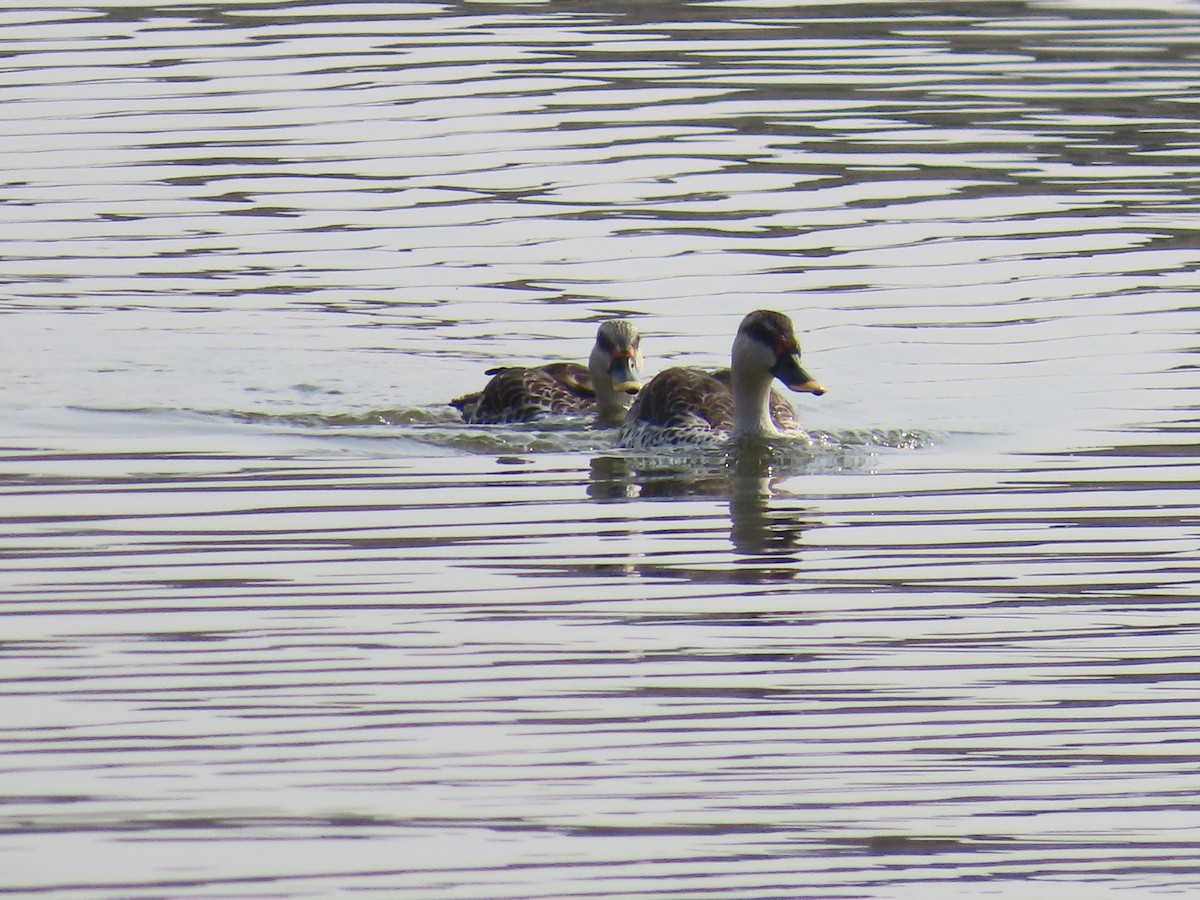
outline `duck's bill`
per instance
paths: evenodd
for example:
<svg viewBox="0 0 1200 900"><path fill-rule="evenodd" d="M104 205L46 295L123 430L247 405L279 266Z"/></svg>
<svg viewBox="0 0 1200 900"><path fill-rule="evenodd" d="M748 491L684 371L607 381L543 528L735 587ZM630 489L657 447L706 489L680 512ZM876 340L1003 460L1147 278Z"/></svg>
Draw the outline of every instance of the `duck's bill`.
<svg viewBox="0 0 1200 900"><path fill-rule="evenodd" d="M810 393L818 396L826 393L825 388L808 374L802 367L796 354L786 354L779 357L775 365L772 369L772 374L792 391Z"/></svg>
<svg viewBox="0 0 1200 900"><path fill-rule="evenodd" d="M633 359L613 359L611 374L614 392L621 393L636 394L642 387L637 366Z"/></svg>

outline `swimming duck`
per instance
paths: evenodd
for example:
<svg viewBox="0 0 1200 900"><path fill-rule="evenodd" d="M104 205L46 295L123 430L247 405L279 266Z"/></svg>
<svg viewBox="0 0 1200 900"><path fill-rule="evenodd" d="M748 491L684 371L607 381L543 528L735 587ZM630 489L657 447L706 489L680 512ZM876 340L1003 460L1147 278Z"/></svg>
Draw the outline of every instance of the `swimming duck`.
<svg viewBox="0 0 1200 900"><path fill-rule="evenodd" d="M788 402L771 389L775 377L791 390L821 395L826 391L800 365L800 351L791 320L782 313L760 309L744 317L733 343L730 369L711 374L693 368L673 367L658 374L639 392L619 432L617 446L633 449L678 445L716 446L728 439L746 436L774 436L800 430L798 422Z"/></svg>
<svg viewBox="0 0 1200 900"><path fill-rule="evenodd" d="M641 387L640 376L643 360L640 351L640 334L628 320L613 319L601 323L586 367L577 363L559 362L533 367L500 367L486 370L492 377L483 390L454 399L451 404L459 409L467 424L505 424L531 421L547 413L570 415L596 415L597 425L619 425L623 419L633 396Z"/></svg>

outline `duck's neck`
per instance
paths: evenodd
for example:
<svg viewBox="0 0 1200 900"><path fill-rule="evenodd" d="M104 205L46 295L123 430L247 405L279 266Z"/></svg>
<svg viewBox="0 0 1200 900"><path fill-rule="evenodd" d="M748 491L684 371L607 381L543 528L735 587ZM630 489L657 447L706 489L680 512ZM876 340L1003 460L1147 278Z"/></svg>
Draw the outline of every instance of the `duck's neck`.
<svg viewBox="0 0 1200 900"><path fill-rule="evenodd" d="M589 368L596 396L597 410L597 423L601 425L619 425L623 421L631 400L630 395L613 391L612 377L607 367L603 356L594 352L589 359Z"/></svg>
<svg viewBox="0 0 1200 900"><path fill-rule="evenodd" d="M752 436L770 436L779 434L770 417L768 404L773 378L770 373L756 374L747 374L735 364L731 372L731 388L734 404L734 420L733 437Z"/></svg>

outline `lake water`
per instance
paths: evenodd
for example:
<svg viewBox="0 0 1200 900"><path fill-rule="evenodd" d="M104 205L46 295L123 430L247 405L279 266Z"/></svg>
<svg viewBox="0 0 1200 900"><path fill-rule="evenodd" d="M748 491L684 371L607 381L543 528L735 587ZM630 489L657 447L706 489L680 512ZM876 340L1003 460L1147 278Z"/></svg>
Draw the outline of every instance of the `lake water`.
<svg viewBox="0 0 1200 900"><path fill-rule="evenodd" d="M0 13L3 168L0 179L0 564L0 892L52 898L596 898L1133 897L1200 892L1200 293L1200 103L1200 4L1080 2L812 4L770 0L704 2L198 3L161 1L9 9ZM586 357L598 320L628 315L643 332L647 367L724 364L740 316L762 306L791 314L825 396L793 398L814 441L768 457L644 460L612 451L613 432L564 426L465 427L446 404L498 364Z"/></svg>

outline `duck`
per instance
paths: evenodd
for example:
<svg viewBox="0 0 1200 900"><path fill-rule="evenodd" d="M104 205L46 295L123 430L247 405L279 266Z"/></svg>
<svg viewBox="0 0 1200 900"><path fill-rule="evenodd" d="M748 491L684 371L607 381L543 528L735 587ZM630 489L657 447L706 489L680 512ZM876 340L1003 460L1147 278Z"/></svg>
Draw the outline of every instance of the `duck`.
<svg viewBox="0 0 1200 900"><path fill-rule="evenodd" d="M801 365L799 344L790 317L774 310L757 310L743 317L733 342L730 368L713 373L694 368L674 367L658 373L636 396L618 432L617 447L628 449L643 449L674 446L719 447L731 439L803 434L793 409L783 396L771 388L775 378L792 391L823 395L826 389L808 374Z"/></svg>
<svg viewBox="0 0 1200 900"><path fill-rule="evenodd" d="M611 319L600 323L587 366L572 362L555 362L531 367L495 367L485 372L493 377L481 391L455 398L450 404L459 409L466 424L507 424L533 421L547 414L578 416L594 415L596 424L603 426L617 426L621 424L635 394L641 387L641 374L644 362L640 349L640 333L629 320Z"/></svg>

